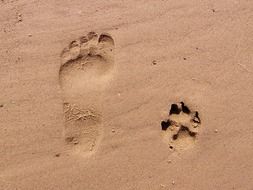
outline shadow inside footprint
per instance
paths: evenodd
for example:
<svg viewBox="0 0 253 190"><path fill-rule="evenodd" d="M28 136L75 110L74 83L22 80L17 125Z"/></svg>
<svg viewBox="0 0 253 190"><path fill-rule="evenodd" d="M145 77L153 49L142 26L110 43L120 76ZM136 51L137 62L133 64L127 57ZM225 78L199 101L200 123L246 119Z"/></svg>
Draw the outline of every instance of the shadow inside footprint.
<svg viewBox="0 0 253 190"><path fill-rule="evenodd" d="M181 111L181 110L177 104L172 104L170 110L169 115L175 114L179 114Z"/></svg>
<svg viewBox="0 0 253 190"><path fill-rule="evenodd" d="M171 124L169 120L165 121L162 121L161 124L162 130L166 131Z"/></svg>

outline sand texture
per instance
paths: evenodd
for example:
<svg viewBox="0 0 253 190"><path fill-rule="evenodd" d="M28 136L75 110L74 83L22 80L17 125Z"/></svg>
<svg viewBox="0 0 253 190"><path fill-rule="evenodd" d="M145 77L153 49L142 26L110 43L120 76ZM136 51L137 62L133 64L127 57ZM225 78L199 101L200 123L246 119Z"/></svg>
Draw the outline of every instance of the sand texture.
<svg viewBox="0 0 253 190"><path fill-rule="evenodd" d="M253 190L253 0L247 0L71 0L32 0L0 0L0 172L0 190Z"/></svg>

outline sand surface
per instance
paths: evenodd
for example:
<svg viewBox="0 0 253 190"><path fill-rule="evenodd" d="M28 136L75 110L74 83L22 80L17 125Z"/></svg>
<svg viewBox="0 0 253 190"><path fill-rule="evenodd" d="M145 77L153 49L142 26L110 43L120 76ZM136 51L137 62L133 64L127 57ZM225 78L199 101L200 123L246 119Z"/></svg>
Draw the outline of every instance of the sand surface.
<svg viewBox="0 0 253 190"><path fill-rule="evenodd" d="M253 0L83 0L62 0L58 1L46 0L0 0L0 171L0 190L173 190L253 190L253 185L253 24ZM182 107L181 101L190 109L191 113L169 114L172 103ZM193 121L197 111L201 122Z"/></svg>

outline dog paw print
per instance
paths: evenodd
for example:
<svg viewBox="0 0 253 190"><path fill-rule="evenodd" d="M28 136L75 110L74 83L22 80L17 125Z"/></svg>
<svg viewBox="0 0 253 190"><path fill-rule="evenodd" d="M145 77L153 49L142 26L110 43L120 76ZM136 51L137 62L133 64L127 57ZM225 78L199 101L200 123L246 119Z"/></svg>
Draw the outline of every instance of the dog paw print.
<svg viewBox="0 0 253 190"><path fill-rule="evenodd" d="M161 128L163 133L163 137L164 141L168 144L170 149L175 150L182 150L190 148L194 146L201 122L198 111L191 111L189 107L183 102L178 103L172 104L170 109L169 114L167 119L161 122Z"/></svg>

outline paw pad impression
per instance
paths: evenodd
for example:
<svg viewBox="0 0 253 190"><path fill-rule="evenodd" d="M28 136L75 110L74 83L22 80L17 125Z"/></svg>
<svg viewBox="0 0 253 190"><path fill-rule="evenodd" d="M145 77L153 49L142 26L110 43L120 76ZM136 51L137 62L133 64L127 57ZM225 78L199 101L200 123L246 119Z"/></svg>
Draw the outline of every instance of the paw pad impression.
<svg viewBox="0 0 253 190"><path fill-rule="evenodd" d="M163 134L164 141L168 144L170 149L180 150L187 149L191 147L195 144L196 138L198 134L199 129L201 122L198 111L191 111L189 107L183 102L179 102L179 103L172 104L170 109L169 114L167 119L162 121L161 123L161 127Z"/></svg>

